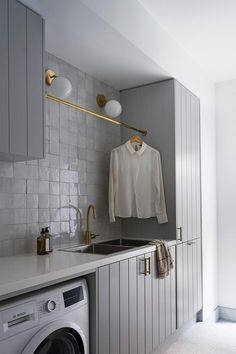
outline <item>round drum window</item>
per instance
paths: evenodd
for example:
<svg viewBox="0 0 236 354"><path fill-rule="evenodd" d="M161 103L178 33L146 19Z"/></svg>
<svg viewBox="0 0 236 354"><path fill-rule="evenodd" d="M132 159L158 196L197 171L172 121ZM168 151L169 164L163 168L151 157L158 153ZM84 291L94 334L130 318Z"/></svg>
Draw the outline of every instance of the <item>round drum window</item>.
<svg viewBox="0 0 236 354"><path fill-rule="evenodd" d="M73 329L69 328L63 328L58 330L57 330L52 333L43 340L43 341L34 352L34 354L84 354L84 347L83 342L78 332Z"/></svg>

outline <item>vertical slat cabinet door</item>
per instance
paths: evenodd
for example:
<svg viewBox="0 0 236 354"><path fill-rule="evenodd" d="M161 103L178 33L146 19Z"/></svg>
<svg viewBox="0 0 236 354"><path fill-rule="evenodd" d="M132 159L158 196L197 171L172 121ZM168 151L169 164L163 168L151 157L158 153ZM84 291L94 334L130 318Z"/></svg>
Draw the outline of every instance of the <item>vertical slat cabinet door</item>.
<svg viewBox="0 0 236 354"><path fill-rule="evenodd" d="M27 10L27 90L28 98L27 102L28 114L28 127L27 131L28 139L28 157L43 158L44 156L44 96L44 86L43 81L44 75L43 71L44 61L44 23L42 18L34 12L28 9Z"/></svg>
<svg viewBox="0 0 236 354"><path fill-rule="evenodd" d="M27 84L26 65L26 9L22 4L15 0L9 0L9 107L10 129L10 152L14 154L27 156Z"/></svg>
<svg viewBox="0 0 236 354"><path fill-rule="evenodd" d="M98 275L98 287L99 291L98 296L98 323L99 339L98 337L99 345L99 354L110 354L110 324L109 303L110 299L109 270L109 266L104 266L99 268Z"/></svg>
<svg viewBox="0 0 236 354"><path fill-rule="evenodd" d="M186 101L187 113L187 120L186 118L187 130L187 231L187 238L188 240L192 239L192 149L191 128L192 112L191 107L191 95L190 91L186 90L186 97L187 103Z"/></svg>
<svg viewBox="0 0 236 354"><path fill-rule="evenodd" d="M146 354L147 354L151 353L153 348L152 343L152 325L153 327L152 318L153 314L152 301L152 274L153 270L152 267L152 263L153 253L148 253L144 255L147 262L150 262L150 272L151 274L146 275L145 278L145 336L146 350Z"/></svg>
<svg viewBox="0 0 236 354"><path fill-rule="evenodd" d="M152 254L152 288L153 296L152 294L153 310L153 317L152 321L153 325L153 336L152 334L153 340L153 351L157 348L160 343L159 332L159 325L160 327L159 318L159 281L157 271L157 266L156 255L154 251Z"/></svg>
<svg viewBox="0 0 236 354"><path fill-rule="evenodd" d="M8 89L9 85L8 80L8 63L9 59L8 55L9 51L8 44L8 35L9 37L8 28L8 0L1 0L0 3L0 46L1 50L0 61L0 76L1 80L0 81L0 152L7 153L9 150L9 135L8 122L9 116L8 118L9 113L8 108Z"/></svg>
<svg viewBox="0 0 236 354"><path fill-rule="evenodd" d="M193 256L193 241L189 241L190 242L187 242L188 261L188 267L187 265L188 273L188 298L189 314L189 318L190 320L193 316L194 315L193 302L194 297L193 296Z"/></svg>
<svg viewBox="0 0 236 354"><path fill-rule="evenodd" d="M159 327L160 343L163 343L166 337L166 320L165 305L166 301L165 300L165 279L159 279Z"/></svg>
<svg viewBox="0 0 236 354"><path fill-rule="evenodd" d="M110 277L109 275L110 282L109 286L110 286L109 292L110 302L110 337L110 354L119 354L120 352L120 335L119 337L120 329L120 325L119 321L120 317L120 290L119 292L120 286L120 275L119 262L117 262L110 265Z"/></svg>
<svg viewBox="0 0 236 354"><path fill-rule="evenodd" d="M171 246L170 249L172 257L174 264L174 268L171 270L170 275L171 296L171 334L175 332L176 330L176 246Z"/></svg>
<svg viewBox="0 0 236 354"><path fill-rule="evenodd" d="M125 260L120 262L120 354L128 354L129 352L129 328L128 321L129 323L128 294L129 285L128 287L129 280L128 275L128 260Z"/></svg>
<svg viewBox="0 0 236 354"><path fill-rule="evenodd" d="M201 174L200 169L201 165L200 146L200 103L199 99L196 99L196 150L196 180L197 186L196 190L197 206L196 204L197 212L196 220L197 226L197 233L196 238L201 237Z"/></svg>
<svg viewBox="0 0 236 354"><path fill-rule="evenodd" d="M196 314L198 310L198 270L197 253L197 241L195 240L194 239L192 247L193 257L193 306L194 314Z"/></svg>
<svg viewBox="0 0 236 354"><path fill-rule="evenodd" d="M164 279L165 285L165 318L166 330L165 328L166 337L168 337L171 333L171 288L170 275Z"/></svg>
<svg viewBox="0 0 236 354"><path fill-rule="evenodd" d="M199 237L197 240L197 267L198 283L197 288L198 286L198 302L197 311L201 310L202 308L202 251L201 240Z"/></svg>
<svg viewBox="0 0 236 354"><path fill-rule="evenodd" d="M184 319L184 323L188 321L189 317L189 288L188 290L189 285L188 280L189 279L188 276L189 272L188 271L188 246L186 241L184 244L183 242L183 301Z"/></svg>
<svg viewBox="0 0 236 354"><path fill-rule="evenodd" d="M138 315L138 349L137 353L140 354L144 354L145 352L145 293L144 272L144 256L141 256L137 258L137 291L138 305L137 309Z"/></svg>
<svg viewBox="0 0 236 354"><path fill-rule="evenodd" d="M183 244L179 244L176 246L177 258L176 266L177 268L177 329L181 328L183 326L184 322L184 290L183 292L184 287L183 268L184 267L183 262Z"/></svg>
<svg viewBox="0 0 236 354"><path fill-rule="evenodd" d="M137 347L137 340L138 342L137 333L138 324L137 317L137 310L138 306L137 297L137 258L135 257L130 259L129 260L129 334L130 338L129 343L129 354L137 354L138 350Z"/></svg>
<svg viewBox="0 0 236 354"><path fill-rule="evenodd" d="M182 210L183 226L182 224L183 230L183 241L186 241L188 238L188 195L187 190L188 186L187 173L187 162L188 158L187 143L187 132L188 134L187 125L187 118L188 120L187 111L187 91L182 85L181 87L181 96L182 118L182 133L181 140L182 162L181 164L182 166Z"/></svg>
<svg viewBox="0 0 236 354"><path fill-rule="evenodd" d="M191 98L191 131L192 151L192 239L194 239L199 236L197 236L197 177L196 172L197 174L196 167L196 112L196 103L197 99L192 93Z"/></svg>
<svg viewBox="0 0 236 354"><path fill-rule="evenodd" d="M176 239L181 241L180 237L181 235L180 233L183 226L182 203L182 193L183 195L182 187L183 189L182 182L182 175L183 169L182 165L183 161L182 154L182 141L183 137L182 136L183 132L182 125L182 113L183 109L182 104L182 88L180 84L175 80L175 160L176 182L176 222L177 230Z"/></svg>

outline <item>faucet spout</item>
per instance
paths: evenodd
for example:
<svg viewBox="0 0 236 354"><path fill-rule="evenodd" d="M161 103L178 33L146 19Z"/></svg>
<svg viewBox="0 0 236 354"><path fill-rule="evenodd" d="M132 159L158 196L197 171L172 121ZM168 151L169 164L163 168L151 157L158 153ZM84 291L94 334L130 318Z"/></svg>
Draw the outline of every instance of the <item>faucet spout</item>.
<svg viewBox="0 0 236 354"><path fill-rule="evenodd" d="M91 209L93 213L93 218L96 219L96 215L97 215L95 206L92 204L91 203L88 207L87 211L86 224L85 238L85 242L86 244L90 244L93 237L94 239L95 235L91 233L90 228L90 213Z"/></svg>

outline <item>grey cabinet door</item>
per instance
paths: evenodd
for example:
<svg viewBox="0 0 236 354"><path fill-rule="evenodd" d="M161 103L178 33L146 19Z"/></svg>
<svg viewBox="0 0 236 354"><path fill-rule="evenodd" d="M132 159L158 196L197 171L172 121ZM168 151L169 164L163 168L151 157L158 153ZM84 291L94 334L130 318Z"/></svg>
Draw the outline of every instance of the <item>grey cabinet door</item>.
<svg viewBox="0 0 236 354"><path fill-rule="evenodd" d="M128 260L124 260L120 262L120 276L119 280L120 288L120 353L127 354L129 353L129 300L129 296L128 292L129 288L128 286L129 278L129 267Z"/></svg>
<svg viewBox="0 0 236 354"><path fill-rule="evenodd" d="M153 318L155 314L153 312L153 303L152 294L153 274L152 263L153 253L147 253L146 255L145 253L145 258L149 260L150 264L150 275L144 276L145 280L145 345L145 353L151 353L153 349L153 336L152 338L153 332Z"/></svg>
<svg viewBox="0 0 236 354"><path fill-rule="evenodd" d="M28 124L27 128L28 152L27 151L28 157L40 158L44 158L44 69L44 22L40 16L27 8L27 108Z"/></svg>
<svg viewBox="0 0 236 354"><path fill-rule="evenodd" d="M120 277L120 273L119 264L118 262L110 265L109 276L110 281L109 292L109 302L110 306L109 315L110 327L109 331L110 341L110 353L117 354L121 353L120 352L120 301L121 297L120 290L120 282L119 284Z"/></svg>
<svg viewBox="0 0 236 354"><path fill-rule="evenodd" d="M202 308L201 285L202 278L201 277L201 239L200 238L188 241L177 245L177 312L177 328L182 327L186 322L194 317L198 311Z"/></svg>
<svg viewBox="0 0 236 354"><path fill-rule="evenodd" d="M98 275L98 346L99 346L98 350L99 354L112 354L110 351L110 296L111 298L110 289L110 266L108 265L103 267L99 268Z"/></svg>
<svg viewBox="0 0 236 354"><path fill-rule="evenodd" d="M182 134L181 139L182 159L181 163L182 167L182 182L181 180L182 188L182 211L183 215L182 234L183 236L182 241L184 241L188 239L188 165L187 136L188 132L187 127L188 114L187 109L188 108L187 101L186 89L181 85L181 96L182 118Z"/></svg>
<svg viewBox="0 0 236 354"><path fill-rule="evenodd" d="M138 267L137 258L135 257L130 259L129 260L129 286L128 284L129 292L129 354L137 354L138 352L138 333L137 331L138 315L137 311L138 307L138 271L139 271Z"/></svg>
<svg viewBox="0 0 236 354"><path fill-rule="evenodd" d="M201 159L200 138L200 102L197 98L195 102L196 106L196 118L195 122L196 140L196 159L195 164L196 162L196 238L197 238L201 237Z"/></svg>
<svg viewBox="0 0 236 354"><path fill-rule="evenodd" d="M137 266L138 270L137 275L137 324L137 340L138 349L137 353L140 354L146 353L145 346L145 288L144 267L144 261L145 257L143 255L138 257L137 258Z"/></svg>
<svg viewBox="0 0 236 354"><path fill-rule="evenodd" d="M13 155L27 156L27 38L26 15L26 7L17 1L15 0L9 0L9 98L9 116L10 138L10 153Z"/></svg>
<svg viewBox="0 0 236 354"><path fill-rule="evenodd" d="M183 187L184 189L183 180L183 176L185 170L183 166L183 154L182 152L183 148L182 144L183 138L183 131L182 127L183 123L183 116L182 93L182 85L176 81L175 84L175 162L176 184L176 228L177 226L176 233L176 239L181 241L181 233L180 228L183 228L184 217L184 213L183 204L185 200L183 197Z"/></svg>
<svg viewBox="0 0 236 354"><path fill-rule="evenodd" d="M0 6L0 45L1 49L0 62L0 72L1 76L0 91L0 158L6 160L24 160L44 157L44 59L44 22L41 17L16 0L2 0Z"/></svg>
<svg viewBox="0 0 236 354"><path fill-rule="evenodd" d="M8 8L9 4L8 0L1 0L0 3L0 46L1 50L0 59L0 79L1 77L0 84L0 152L8 153L9 147L9 133L8 116L9 112L8 103L8 92L9 88L8 79L9 52L9 43L8 39L9 35L8 16Z"/></svg>
<svg viewBox="0 0 236 354"><path fill-rule="evenodd" d="M182 227L182 241L192 240L193 239L201 236L200 229L201 222L200 213L200 192L200 131L199 124L200 120L199 99L179 83L175 81L175 136L176 180L176 213L177 239L180 239L180 233L179 228Z"/></svg>
<svg viewBox="0 0 236 354"><path fill-rule="evenodd" d="M197 256L196 254L197 262L197 293L198 291L197 300L197 308L196 310L198 311L202 309L202 247L201 238L198 238L196 241L196 248Z"/></svg>

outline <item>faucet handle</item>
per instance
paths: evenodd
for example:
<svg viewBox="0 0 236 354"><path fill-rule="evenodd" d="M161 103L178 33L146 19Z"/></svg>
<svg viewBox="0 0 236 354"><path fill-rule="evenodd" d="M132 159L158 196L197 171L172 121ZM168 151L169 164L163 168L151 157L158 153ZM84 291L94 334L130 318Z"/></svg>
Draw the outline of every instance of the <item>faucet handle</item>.
<svg viewBox="0 0 236 354"><path fill-rule="evenodd" d="M95 239L97 236L101 236L98 234L91 233L91 239Z"/></svg>

